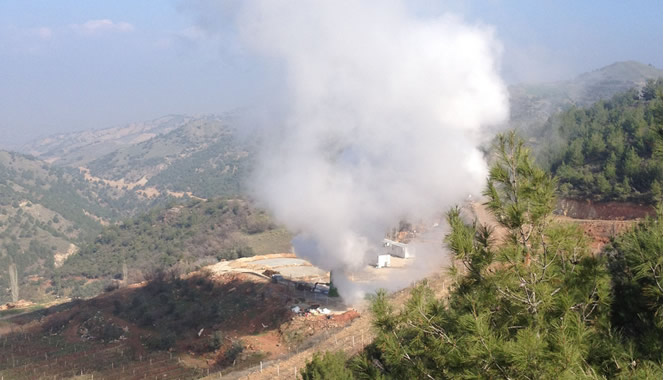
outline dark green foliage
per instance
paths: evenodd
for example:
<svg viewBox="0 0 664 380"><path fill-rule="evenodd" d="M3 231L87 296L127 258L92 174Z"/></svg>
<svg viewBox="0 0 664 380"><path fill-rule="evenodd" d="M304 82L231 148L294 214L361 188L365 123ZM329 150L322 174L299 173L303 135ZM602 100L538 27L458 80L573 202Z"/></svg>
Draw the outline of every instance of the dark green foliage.
<svg viewBox="0 0 664 380"><path fill-rule="evenodd" d="M110 279L121 274L123 262L128 265L130 281L141 280L143 275L150 273L159 268L167 270L175 267L181 272L188 272L198 267L225 259L233 259L255 255L245 236L248 232L257 233L256 229L251 228L253 220L270 220L269 216L262 211L254 208L247 201L236 199L217 199L208 201L194 200L185 205L177 205L163 209L156 209L126 221L121 224L104 228L93 243L83 246L78 254L69 258L57 272L61 277L82 276L93 279ZM272 222L265 222L266 231L276 228ZM289 236L284 235L286 243Z"/></svg>
<svg viewBox="0 0 664 380"><path fill-rule="evenodd" d="M224 341L224 336L222 332L216 331L209 337L208 344L209 351L215 351L218 349L223 345Z"/></svg>
<svg viewBox="0 0 664 380"><path fill-rule="evenodd" d="M661 278L661 222L649 232L617 240L615 245L634 274L627 285L639 288L629 290L642 295L633 310L629 303L616 304L620 298L614 281L613 292L606 258L590 256L581 230L573 225L562 225L552 222L554 180L534 165L520 139L512 134L500 137L486 192L489 199L488 206L508 233L505 242L493 242L490 230L477 224L465 224L458 208L448 213L451 230L445 241L463 267L456 275L449 297L437 299L426 282L414 288L410 298L401 310L394 310L383 291L378 293L372 306L377 337L362 355L347 363L358 378L418 379L423 378L506 378L518 379L551 378L571 379L584 378L662 378L661 333L649 329L650 344L643 347L634 339L641 339L627 333L623 335L611 326L612 312L623 306L623 315L633 318L643 318L661 323L661 302L661 291L652 280ZM659 265L657 274L647 274L651 264ZM635 314L640 306L650 313L645 315Z"/></svg>
<svg viewBox="0 0 664 380"><path fill-rule="evenodd" d="M536 251L542 248L544 233L555 204L555 191L556 181L547 173L535 165L530 155L529 149L525 147L524 142L513 131L505 135L499 135L494 149L495 155L484 194L489 200L486 204L488 209L495 215L499 223L508 229L511 242L517 244L523 253L530 257L531 251Z"/></svg>
<svg viewBox="0 0 664 380"><path fill-rule="evenodd" d="M640 93L634 90L619 94L607 101L601 101L589 108L572 108L549 120L548 133L542 139L548 145L539 154L539 161L560 178L562 196L566 197L599 200L630 200L655 204L661 196L662 174L662 79L654 81L649 81Z"/></svg>
<svg viewBox="0 0 664 380"><path fill-rule="evenodd" d="M621 330L625 337L630 338L635 344L636 350L647 359L655 361L661 359L662 345L662 229L662 211L660 206L657 219L648 219L615 239L607 250L613 282L614 302L613 306L612 321L615 327Z"/></svg>
<svg viewBox="0 0 664 380"><path fill-rule="evenodd" d="M347 369L345 365L346 359L344 352L326 352L322 355L319 353L315 353L311 361L307 362L306 366L300 372L301 378L304 380L351 380L354 378L351 370Z"/></svg>
<svg viewBox="0 0 664 380"><path fill-rule="evenodd" d="M334 284L332 277L332 273L330 273L330 282L328 294L329 297L339 297L339 294L338 290Z"/></svg>
<svg viewBox="0 0 664 380"><path fill-rule="evenodd" d="M123 328L117 325L111 320L105 318L101 312L97 312L96 314L84 320L80 325L80 329L84 329L85 333L86 334L93 339L105 342L111 342L116 340L123 336L125 332Z"/></svg>
<svg viewBox="0 0 664 380"><path fill-rule="evenodd" d="M228 366L233 364L237 358L244 350L244 343L240 340L234 340L231 345L217 361L216 364L220 366Z"/></svg>
<svg viewBox="0 0 664 380"><path fill-rule="evenodd" d="M145 338L145 346L149 349L155 351L163 350L167 350L173 346L176 341L176 337L174 333L169 332L165 332L155 336L149 336Z"/></svg>

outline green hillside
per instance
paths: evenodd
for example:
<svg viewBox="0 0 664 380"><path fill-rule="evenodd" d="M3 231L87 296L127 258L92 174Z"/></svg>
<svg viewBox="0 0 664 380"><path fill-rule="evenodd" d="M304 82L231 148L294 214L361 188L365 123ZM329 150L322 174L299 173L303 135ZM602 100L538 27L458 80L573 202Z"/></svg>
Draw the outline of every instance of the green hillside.
<svg viewBox="0 0 664 380"><path fill-rule="evenodd" d="M226 117L210 116L196 119L170 132L141 143L123 148L91 162L88 166L92 175L100 178L130 182L138 181L145 177L148 182L140 188L155 187L161 191L190 192L197 196L206 198L215 196L236 195L241 192L241 183L247 174L250 155L246 145L239 141L231 119Z"/></svg>
<svg viewBox="0 0 664 380"><path fill-rule="evenodd" d="M149 179L146 186L153 186L161 190L168 190L178 192L189 192L197 196L206 198L218 196L243 194L245 187L245 181L251 170L253 151L248 145L238 147L233 136L222 136L203 150L192 153L185 159L177 160Z"/></svg>
<svg viewBox="0 0 664 380"><path fill-rule="evenodd" d="M89 162L127 146L131 146L150 139L160 134L167 133L182 126L191 121L194 117L179 115L169 115L157 119L144 122L132 123L124 126L59 134L50 136L27 143L20 150L59 166L79 167L86 166Z"/></svg>
<svg viewBox="0 0 664 380"><path fill-rule="evenodd" d="M537 83L521 84L510 86L510 127L516 129L525 135L543 141L541 137L545 123L550 116L574 106L579 107L587 107L600 100L607 100L616 94L636 87L640 88L649 80L657 79L662 76L662 70L651 66L632 61L617 62L608 66L580 75L570 80L548 83Z"/></svg>
<svg viewBox="0 0 664 380"><path fill-rule="evenodd" d="M641 90L634 89L621 93L606 101L601 101L588 108L572 108L550 119L546 126L547 133L542 137L547 143L546 149L541 149L539 161L559 177L561 195L569 198L601 200L626 200L654 203L661 197L662 183L662 78L650 82Z"/></svg>
<svg viewBox="0 0 664 380"><path fill-rule="evenodd" d="M157 194L164 196L170 193L190 193L195 196L205 198L242 194L244 181L248 174L256 148L255 136L240 135L235 114L228 113L220 116L214 115L195 117L176 115L126 126L93 131L57 135L25 145L24 150L58 166L74 168L83 167L89 170L91 176L89 180L105 182L119 189L126 189L138 193L147 192L151 198Z"/></svg>
<svg viewBox="0 0 664 380"><path fill-rule="evenodd" d="M66 294L73 288L73 296L91 296L98 293L114 279L122 279L124 263L128 267L128 282L142 281L156 271L173 270L184 273L221 260L270 253L289 252L291 236L286 230L275 225L266 213L253 207L249 202L238 199L217 199L205 201L195 200L183 205L172 204L164 208L159 208L104 229L94 241L82 247L79 253L70 257L57 272L52 291L59 294Z"/></svg>
<svg viewBox="0 0 664 380"><path fill-rule="evenodd" d="M8 301L9 295L6 290L9 283L7 267L12 263L16 264L22 291L20 296L25 299L37 297L41 286L39 278L49 278L56 264L54 256L70 254L76 247L93 238L102 230L102 224L112 222L127 217L140 210L144 210L161 200L155 199L148 200L131 193L101 184L88 182L77 169L53 167L33 157L12 152L0 151L0 302Z"/></svg>

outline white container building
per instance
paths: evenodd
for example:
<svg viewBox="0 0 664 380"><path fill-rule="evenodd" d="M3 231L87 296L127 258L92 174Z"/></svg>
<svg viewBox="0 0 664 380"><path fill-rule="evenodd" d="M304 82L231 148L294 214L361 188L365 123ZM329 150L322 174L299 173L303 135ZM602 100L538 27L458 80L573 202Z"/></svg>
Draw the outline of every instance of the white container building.
<svg viewBox="0 0 664 380"><path fill-rule="evenodd" d="M413 258L414 254L407 244L396 242L388 239L384 239L383 245L386 249L386 253L396 257L407 258Z"/></svg>
<svg viewBox="0 0 664 380"><path fill-rule="evenodd" d="M390 265L390 260L391 256L388 254L382 254L377 256L377 261L376 268L380 268L389 267Z"/></svg>

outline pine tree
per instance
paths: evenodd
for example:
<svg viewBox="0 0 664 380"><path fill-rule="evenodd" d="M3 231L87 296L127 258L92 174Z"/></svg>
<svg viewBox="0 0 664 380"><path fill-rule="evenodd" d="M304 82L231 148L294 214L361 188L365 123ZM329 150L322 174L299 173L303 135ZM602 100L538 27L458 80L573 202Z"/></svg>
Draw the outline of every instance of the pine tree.
<svg viewBox="0 0 664 380"><path fill-rule="evenodd" d="M512 133L499 137L485 193L488 199L487 207L509 232L505 241L494 241L491 229L477 223L465 224L457 207L447 213L451 230L444 240L463 267L448 297L439 300L425 282L412 290L410 299L400 311L390 305L384 292L378 292L372 307L377 338L363 355L353 361L356 377L400 379L421 378L499 378L522 379L546 378L661 377L661 361L633 352L610 324L612 298L609 272L604 258L590 255L582 232L575 225L554 223L551 218L554 202L555 180L534 165L521 139Z"/></svg>
<svg viewBox="0 0 664 380"><path fill-rule="evenodd" d="M325 352L325 354L315 353L311 361L309 361L300 373L303 380L353 380L353 374L351 370L347 369L345 364L346 358L343 352Z"/></svg>
<svg viewBox="0 0 664 380"><path fill-rule="evenodd" d="M543 234L555 205L555 193L556 183L552 177L534 164L529 150L515 132L511 132L505 135L499 134L495 148L495 162L490 170L487 187L483 194L489 199L486 205L495 215L499 223L509 230L511 241L519 246L525 256L525 263L529 264L531 254L539 250L544 243Z"/></svg>
<svg viewBox="0 0 664 380"><path fill-rule="evenodd" d="M641 355L651 360L661 359L662 351L662 320L663 316L662 305L663 301L662 280L662 252L663 248L662 227L663 229L661 204L658 209L657 219L647 219L614 240L608 252L615 300L613 306L612 320L615 326L620 329L627 338L631 338Z"/></svg>

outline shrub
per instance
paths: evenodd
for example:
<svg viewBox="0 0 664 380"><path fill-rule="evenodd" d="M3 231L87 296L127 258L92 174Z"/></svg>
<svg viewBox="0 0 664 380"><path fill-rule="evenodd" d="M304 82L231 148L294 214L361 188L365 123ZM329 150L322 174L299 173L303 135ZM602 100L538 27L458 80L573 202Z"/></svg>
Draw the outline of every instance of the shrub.
<svg viewBox="0 0 664 380"><path fill-rule="evenodd" d="M176 342L176 338L175 334L169 332L165 332L160 334L156 336L148 336L145 340L145 345L148 349L157 351L158 350L167 350L173 346Z"/></svg>
<svg viewBox="0 0 664 380"><path fill-rule="evenodd" d="M218 350L223 344L223 341L224 337L223 333L219 331L215 331L212 335L210 335L208 343L208 347L210 351L214 351Z"/></svg>
<svg viewBox="0 0 664 380"><path fill-rule="evenodd" d="M345 367L346 358L344 353L339 351L340 352L326 352L323 356L319 353L315 353L311 361L307 362L306 366L302 369L300 373L303 380L353 380L353 373Z"/></svg>

